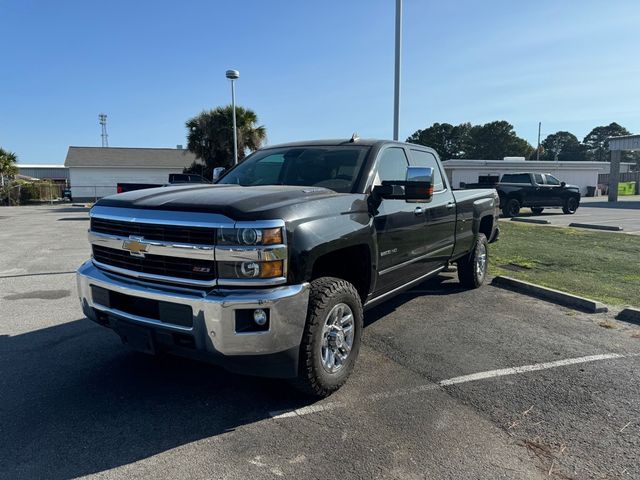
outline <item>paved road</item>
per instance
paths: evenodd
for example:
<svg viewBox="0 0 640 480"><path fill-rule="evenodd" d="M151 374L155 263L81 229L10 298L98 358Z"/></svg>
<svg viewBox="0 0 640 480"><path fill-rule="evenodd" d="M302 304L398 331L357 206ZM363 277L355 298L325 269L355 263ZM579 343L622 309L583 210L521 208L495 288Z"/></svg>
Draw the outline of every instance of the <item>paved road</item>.
<svg viewBox="0 0 640 480"><path fill-rule="evenodd" d="M631 196L627 197L619 197L619 201L612 204L607 201L606 197L589 197L581 199L581 205L574 215L565 215L560 208L546 209L539 215L533 215L528 208L523 208L520 217L548 219L552 225L566 226L570 223L586 223L610 226L618 226L623 228L623 232L633 234L640 235L640 196Z"/></svg>
<svg viewBox="0 0 640 480"><path fill-rule="evenodd" d="M367 313L363 350L353 377L337 394L318 402L299 396L283 383L232 375L213 367L175 358L152 359L126 350L116 336L81 317L72 270L88 255L86 212L45 207L0 209L0 422L0 478L233 478L395 478L399 479L438 478L640 478L640 331L605 315L585 315L490 286L465 292L446 274Z"/></svg>

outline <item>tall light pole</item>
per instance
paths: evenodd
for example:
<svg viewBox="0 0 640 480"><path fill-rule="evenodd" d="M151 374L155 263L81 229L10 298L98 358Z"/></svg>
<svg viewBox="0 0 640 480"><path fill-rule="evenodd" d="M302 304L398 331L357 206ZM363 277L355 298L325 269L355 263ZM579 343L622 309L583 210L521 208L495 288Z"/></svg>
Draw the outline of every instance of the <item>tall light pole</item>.
<svg viewBox="0 0 640 480"><path fill-rule="evenodd" d="M232 103L232 110L233 132L234 161L234 165L238 163L237 133L236 120L235 88L235 80L239 78L239 71L235 70L226 70L226 77L231 81Z"/></svg>
<svg viewBox="0 0 640 480"><path fill-rule="evenodd" d="M401 76L400 72L401 68L401 46L402 12L402 0L396 0L396 11L395 34L395 75L394 79L395 83L394 94L394 115L393 138L397 142L399 135L399 120L400 98L400 80Z"/></svg>

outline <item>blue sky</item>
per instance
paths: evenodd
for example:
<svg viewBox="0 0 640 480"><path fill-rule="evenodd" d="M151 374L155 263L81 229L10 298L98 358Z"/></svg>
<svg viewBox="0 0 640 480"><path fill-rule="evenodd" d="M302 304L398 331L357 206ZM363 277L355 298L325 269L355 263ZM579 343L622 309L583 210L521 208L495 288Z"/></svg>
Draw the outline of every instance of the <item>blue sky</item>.
<svg viewBox="0 0 640 480"><path fill-rule="evenodd" d="M20 163L63 163L68 145L100 146L99 112L108 113L110 146L170 147L186 143L184 121L204 109L230 103L230 86L223 74L228 67L242 72L237 85L238 104L254 109L268 131L268 143L317 138L349 137L355 130L363 137L392 138L394 0L252 1L66 1L0 0L3 40L0 45L0 146L18 153ZM404 19L401 139L435 122L480 123L501 119L514 123L517 133L535 145L538 120L543 123L543 135L567 129L581 138L594 126L617 121L635 133L640 132L640 5L639 1L455 1L404 0Z"/></svg>

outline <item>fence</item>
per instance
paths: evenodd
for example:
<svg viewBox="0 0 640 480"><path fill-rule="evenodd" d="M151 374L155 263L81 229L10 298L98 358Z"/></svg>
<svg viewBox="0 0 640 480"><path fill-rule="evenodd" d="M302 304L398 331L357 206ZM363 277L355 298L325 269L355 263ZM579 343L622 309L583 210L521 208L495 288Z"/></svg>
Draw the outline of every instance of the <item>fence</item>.
<svg viewBox="0 0 640 480"><path fill-rule="evenodd" d="M71 189L72 201L96 201L101 198L107 196L112 195L117 193L117 189L116 185L72 185Z"/></svg>
<svg viewBox="0 0 640 480"><path fill-rule="evenodd" d="M64 198L64 185L46 182L25 182L23 183L13 183L0 188L0 205L22 205L30 203L39 203L46 202L53 203L59 201Z"/></svg>

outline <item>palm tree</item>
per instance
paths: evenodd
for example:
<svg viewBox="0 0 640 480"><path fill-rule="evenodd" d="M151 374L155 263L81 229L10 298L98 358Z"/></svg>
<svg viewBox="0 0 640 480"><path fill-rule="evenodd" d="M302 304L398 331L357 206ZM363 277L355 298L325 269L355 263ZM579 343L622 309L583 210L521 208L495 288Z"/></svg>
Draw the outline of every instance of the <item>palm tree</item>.
<svg viewBox="0 0 640 480"><path fill-rule="evenodd" d="M204 111L186 122L188 133L188 149L204 162L209 172L216 167L223 167L227 168L233 165L233 139L232 106L224 106L208 111ZM236 106L236 117L238 144L238 160L242 160L248 152L259 149L266 137L266 127L257 125L258 119L255 111Z"/></svg>
<svg viewBox="0 0 640 480"><path fill-rule="evenodd" d="M1 148L0 149L0 186L4 186L4 181L5 177L12 177L18 174L19 170L17 166L17 156L15 153L7 151Z"/></svg>

